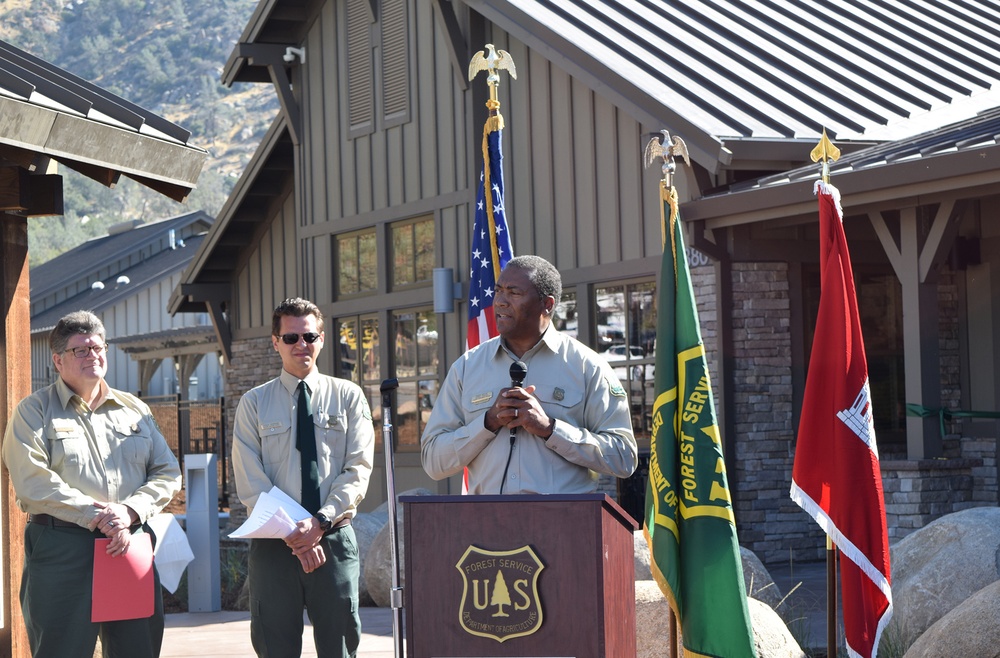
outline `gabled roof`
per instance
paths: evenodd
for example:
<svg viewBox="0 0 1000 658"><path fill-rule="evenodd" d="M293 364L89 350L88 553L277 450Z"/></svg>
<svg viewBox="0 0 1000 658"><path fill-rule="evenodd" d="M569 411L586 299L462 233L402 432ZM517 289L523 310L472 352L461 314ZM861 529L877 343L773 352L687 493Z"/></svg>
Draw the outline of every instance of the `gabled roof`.
<svg viewBox="0 0 1000 658"><path fill-rule="evenodd" d="M114 185L122 173L180 202L194 187L207 155L205 151L188 143L190 133L176 125L55 66L0 41L0 160L9 160L31 170L37 169L44 158L51 158L106 185Z"/></svg>
<svg viewBox="0 0 1000 658"><path fill-rule="evenodd" d="M160 244L166 244L172 230L178 240L188 235L205 233L210 227L214 219L203 211L195 211L162 220L131 226L112 227L108 234L93 238L60 255L32 268L30 272L30 294L33 300L39 300L81 279L94 282L102 271L109 270L116 276L120 268L114 266L117 261L128 262L138 262L153 251L158 252L165 249ZM188 252L189 257L195 253L193 249Z"/></svg>
<svg viewBox="0 0 1000 658"><path fill-rule="evenodd" d="M902 140L885 143L842 156L830 165L830 180L842 193L846 212L848 207L918 196L928 202L941 193L968 199L977 195L996 193L1000 184L1000 106L971 118ZM814 164L751 182L736 184L718 193L682 205L682 216L687 220L703 220L709 228L794 216L803 207L807 213L814 213L816 203L812 189L821 172L820 164Z"/></svg>
<svg viewBox="0 0 1000 658"><path fill-rule="evenodd" d="M217 219L171 297L167 307L170 313L206 311L204 302L210 300L221 302L228 300L229 287L241 253L255 239L255 235L270 218L267 205L291 190L294 169L293 150L285 116L279 114L260 144L218 215ZM226 290L220 293L220 286Z"/></svg>
<svg viewBox="0 0 1000 658"><path fill-rule="evenodd" d="M607 95L642 122L684 137L694 159L710 170L729 160L796 160L803 144L814 145L824 128L846 148L846 140L879 141L904 138L973 115L977 111L1000 104L1000 92L994 88L1000 77L1000 6L985 0L797 0L573 0L462 0L465 4L575 76Z"/></svg>
<svg viewBox="0 0 1000 658"><path fill-rule="evenodd" d="M152 285L183 270L190 262L204 238L204 234L185 239L183 245L173 250L167 249L154 254L123 270L99 289L91 287L31 316L31 332L49 331L67 313L81 309L100 312ZM120 276L127 277L128 283L115 283Z"/></svg>

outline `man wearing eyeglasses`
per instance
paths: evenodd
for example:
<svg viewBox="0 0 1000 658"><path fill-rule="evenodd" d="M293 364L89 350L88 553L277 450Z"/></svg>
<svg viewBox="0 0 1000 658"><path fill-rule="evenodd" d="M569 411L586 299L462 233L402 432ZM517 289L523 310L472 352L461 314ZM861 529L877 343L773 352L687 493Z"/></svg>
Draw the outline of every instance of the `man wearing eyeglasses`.
<svg viewBox="0 0 1000 658"><path fill-rule="evenodd" d="M308 611L318 656L356 656L361 630L358 608L359 554L351 521L367 490L374 457L374 428L371 412L362 388L352 382L318 373L317 360L324 344L323 315L316 305L301 298L285 299L273 312L271 344L282 360L280 376L249 391L240 399L234 423L233 461L238 497L251 511L260 495L276 486L301 504L312 516L298 523L293 532L283 539L252 539L249 554L249 584L252 644L259 657L297 658L301 652L304 606Z"/></svg>
<svg viewBox="0 0 1000 658"><path fill-rule="evenodd" d="M151 658L159 655L164 621L158 577L154 576L154 614L149 618L92 624L91 615L95 537L110 537L106 552L116 558L128 553L134 537L149 530L143 523L163 509L180 489L180 467L145 403L132 395L109 387L105 380L108 365L105 329L100 319L86 310L63 316L48 337L54 366L60 376L56 382L19 402L6 429L2 451L20 509L30 514L24 537L25 558L20 601L33 657L92 656L99 633L106 656Z"/></svg>

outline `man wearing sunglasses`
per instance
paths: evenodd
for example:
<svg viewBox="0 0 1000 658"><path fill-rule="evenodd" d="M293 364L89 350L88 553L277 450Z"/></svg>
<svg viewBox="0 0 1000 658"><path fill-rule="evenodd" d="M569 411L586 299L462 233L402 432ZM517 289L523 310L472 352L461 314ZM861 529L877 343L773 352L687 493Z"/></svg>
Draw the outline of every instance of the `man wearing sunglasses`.
<svg viewBox="0 0 1000 658"><path fill-rule="evenodd" d="M168 504L181 487L180 467L145 403L130 394L110 388L105 380L108 365L105 329L100 319L86 310L65 315L50 333L49 342L58 381L20 401L6 429L2 451L19 507L30 515L24 534L25 558L20 601L33 657L92 656L99 633L105 656L151 658L159 655L164 624L159 582L154 570L154 614L147 618L99 623L91 622L95 536L111 538L106 551L116 559L128 553L134 536L149 531L144 523Z"/></svg>
<svg viewBox="0 0 1000 658"><path fill-rule="evenodd" d="M374 457L374 424L363 390L352 382L320 374L316 363L324 344L323 315L316 305L298 297L283 302L273 311L271 344L283 362L280 376L245 393L239 403L234 423L233 462L239 499L251 511L260 495L275 486L302 504L313 516L299 522L293 532L283 539L251 539L249 559L249 582L252 645L259 656L297 658L301 652L304 606L312 623L318 656L356 656L361 630L358 609L359 554L351 520L367 490Z"/></svg>

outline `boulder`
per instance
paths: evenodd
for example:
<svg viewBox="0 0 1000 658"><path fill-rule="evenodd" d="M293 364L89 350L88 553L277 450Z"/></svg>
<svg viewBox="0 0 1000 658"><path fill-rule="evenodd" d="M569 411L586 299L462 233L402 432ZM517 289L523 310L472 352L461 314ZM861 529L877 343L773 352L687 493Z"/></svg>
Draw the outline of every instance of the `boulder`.
<svg viewBox="0 0 1000 658"><path fill-rule="evenodd" d="M352 525L356 535L360 560L360 573L364 574L367 555L377 534L386 525L387 515L371 513L359 513L354 519ZM359 582L359 601L361 606L373 606L374 602L368 591L364 577L360 577Z"/></svg>
<svg viewBox="0 0 1000 658"><path fill-rule="evenodd" d="M654 581L637 581L636 589L637 658L667 658L671 639L669 632L669 605ZM778 615L769 605L751 598L747 600L758 658L807 658Z"/></svg>
<svg viewBox="0 0 1000 658"><path fill-rule="evenodd" d="M381 607L391 607L391 593L393 572L391 542L388 520L387 500L370 514L374 516L385 514L386 520L373 538L364 559L360 588L366 591L374 605ZM405 579L404 540L403 532L404 524L402 505L397 502L396 512L397 530L399 580L401 588ZM398 493L396 498L406 496L435 495L430 490L419 488Z"/></svg>
<svg viewBox="0 0 1000 658"><path fill-rule="evenodd" d="M891 549L892 585L894 612L886 633L899 638L904 648L909 646L936 622L982 588L1000 579L998 568L1000 541L1000 507L981 507L968 509L941 517L897 542ZM964 655L959 653L947 652L951 655Z"/></svg>
<svg viewBox="0 0 1000 658"><path fill-rule="evenodd" d="M783 595L766 568L760 560L751 550L740 546L740 551L745 588L748 596L764 603L776 611L783 600Z"/></svg>
<svg viewBox="0 0 1000 658"><path fill-rule="evenodd" d="M750 596L765 603L776 610L783 599L781 591L774 582L770 574L756 555L748 549L740 547L740 552L746 592ZM653 580L650 562L650 552L643 532L640 528L634 532L634 553L635 581Z"/></svg>
<svg viewBox="0 0 1000 658"><path fill-rule="evenodd" d="M1000 598L1000 580L984 587L943 616L921 635L905 654L903 658L938 658L942 656L965 656L981 658L1000 657Z"/></svg>

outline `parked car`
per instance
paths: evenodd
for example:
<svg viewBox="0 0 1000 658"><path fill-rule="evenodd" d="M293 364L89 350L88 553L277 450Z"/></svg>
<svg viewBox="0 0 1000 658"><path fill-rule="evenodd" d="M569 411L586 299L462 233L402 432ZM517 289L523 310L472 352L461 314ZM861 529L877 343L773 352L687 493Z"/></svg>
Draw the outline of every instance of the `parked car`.
<svg viewBox="0 0 1000 658"><path fill-rule="evenodd" d="M654 382L654 364L635 364L631 366L630 377L626 377L626 367L613 367L615 373L623 383L628 380L641 385L645 382ZM611 363L628 360L638 360L646 358L642 348L634 345L628 346L622 344L609 346L602 354Z"/></svg>

